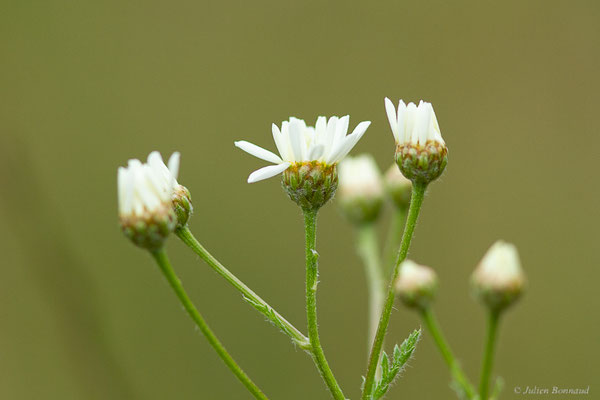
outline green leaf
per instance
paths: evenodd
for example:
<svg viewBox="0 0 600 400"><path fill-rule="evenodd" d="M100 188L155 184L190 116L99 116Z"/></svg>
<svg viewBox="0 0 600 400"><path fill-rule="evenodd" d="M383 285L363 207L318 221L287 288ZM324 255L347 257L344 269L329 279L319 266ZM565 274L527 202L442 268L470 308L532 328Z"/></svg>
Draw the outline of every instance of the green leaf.
<svg viewBox="0 0 600 400"><path fill-rule="evenodd" d="M397 377L400 371L402 371L407 362L411 357L421 336L421 330L419 329L413 331L403 342L400 346L395 345L391 362L388 354L384 351L382 355L380 365L382 373L382 376L376 384L373 395L373 399L381 399L386 393L391 385Z"/></svg>

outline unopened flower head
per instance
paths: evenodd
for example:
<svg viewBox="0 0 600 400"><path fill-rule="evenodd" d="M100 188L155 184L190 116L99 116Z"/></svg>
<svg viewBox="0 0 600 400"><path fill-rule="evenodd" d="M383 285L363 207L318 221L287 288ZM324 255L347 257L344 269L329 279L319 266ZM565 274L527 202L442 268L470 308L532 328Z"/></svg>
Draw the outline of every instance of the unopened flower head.
<svg viewBox="0 0 600 400"><path fill-rule="evenodd" d="M369 120L359 123L352 133L347 135L349 123L349 116L340 117L329 117L318 117L315 127L307 126L303 120L292 117L287 121L282 122L281 129L273 123L272 128L273 138L278 151L278 155L246 141L236 141L235 145L239 148L258 158L271 162L276 165L264 167L252 173L248 178L249 184L283 173L283 185L290 198L304 209L318 209L334 195L337 185L337 163L346 156L362 136L370 124Z"/></svg>
<svg viewBox="0 0 600 400"><path fill-rule="evenodd" d="M494 310L502 310L514 302L521 294L524 288L526 281L521 265L516 247L512 244L501 241L496 241L485 255L472 275L472 283L475 294L484 304Z"/></svg>
<svg viewBox="0 0 600 400"><path fill-rule="evenodd" d="M359 224L370 222L376 219L379 214L383 200L383 184L380 171L373 157L367 154L365 154L355 157L348 157L340 162L339 167L339 192L338 197L341 209L346 216L353 222Z"/></svg>
<svg viewBox="0 0 600 400"><path fill-rule="evenodd" d="M186 226L189 219L193 212L193 208L190 191L184 186L179 184L175 188L173 192L172 199L173 207L177 217L177 229L182 228Z"/></svg>
<svg viewBox="0 0 600 400"><path fill-rule="evenodd" d="M409 307L421 310L428 308L436 293L438 284L437 276L433 269L423 265L420 265L410 260L405 260L400 267L400 272L395 284L395 291L404 304Z"/></svg>
<svg viewBox="0 0 600 400"><path fill-rule="evenodd" d="M412 188L412 182L403 175L396 164L392 164L386 173L384 177L385 189L387 193L398 208L405 209L409 207Z"/></svg>
<svg viewBox="0 0 600 400"><path fill-rule="evenodd" d="M413 182L428 183L438 178L446 167L448 150L442 137L432 104L421 101L418 106L413 103L405 104L401 99L396 111L391 100L385 98L385 106L388 118L396 143L395 161L404 175Z"/></svg>
<svg viewBox="0 0 600 400"><path fill-rule="evenodd" d="M129 160L127 167L119 167L118 172L118 200L120 224L125 234L138 246L149 249L156 249L161 247L168 234L174 230L177 220L172 201L174 190L178 185L176 180L179 166L179 153L173 153L168 162L169 166L165 165L159 153L155 151L148 156L147 163L143 163L136 159Z"/></svg>

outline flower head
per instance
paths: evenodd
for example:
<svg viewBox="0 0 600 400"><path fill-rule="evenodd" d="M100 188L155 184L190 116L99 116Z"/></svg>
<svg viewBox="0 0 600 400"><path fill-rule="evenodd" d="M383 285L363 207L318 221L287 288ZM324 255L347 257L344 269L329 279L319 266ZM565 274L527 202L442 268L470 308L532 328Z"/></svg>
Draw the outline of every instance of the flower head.
<svg viewBox="0 0 600 400"><path fill-rule="evenodd" d="M176 222L176 216L173 209L172 198L174 191L177 186L177 177L179 165L179 153L173 153L168 162L169 168L165 165L159 153L155 151L148 156L147 163L143 163L136 159L129 160L127 167L118 167L118 203L120 223L124 232L137 245L150 249L160 247L168 234L174 229Z"/></svg>
<svg viewBox="0 0 600 400"><path fill-rule="evenodd" d="M352 133L347 135L349 120L349 115L341 118L333 116L328 120L324 117L318 117L315 127L307 126L303 120L291 117L288 121L284 121L280 129L273 123L272 128L273 137L280 156L246 141L236 141L235 145L250 154L277 165L264 167L252 173L248 178L249 184L275 176L283 172L283 186L288 196L304 210L317 210L333 197L337 187L337 163L346 156L362 136L370 124L369 120L359 123Z"/></svg>
<svg viewBox="0 0 600 400"><path fill-rule="evenodd" d="M426 266L420 265L410 260L405 260L400 267L400 272L395 284L395 291L406 306L423 310L427 308L436 294L438 282L437 276L433 269Z"/></svg>
<svg viewBox="0 0 600 400"><path fill-rule="evenodd" d="M441 134L437 119L431 103L421 101L418 106L413 103L406 104L400 100L397 111L390 99L385 98L385 106L387 115L396 143L396 162L405 176L412 181L417 181L428 183L434 180L441 175L447 163L447 148Z"/></svg>
<svg viewBox="0 0 600 400"><path fill-rule="evenodd" d="M348 157L341 161L339 165L339 200L341 208L344 213L351 221L359 224L372 221L378 217L383 200L383 184L380 171L375 161L371 155L365 154L355 157Z"/></svg>
<svg viewBox="0 0 600 400"><path fill-rule="evenodd" d="M525 277L522 270L521 265L516 247L512 244L501 241L496 241L491 247L480 262L472 276L472 283L476 296L485 304L489 307L496 310L500 310L510 305L519 297L523 290L525 285Z"/></svg>
<svg viewBox="0 0 600 400"><path fill-rule="evenodd" d="M317 119L315 127L307 126L303 120L292 117L287 121L282 122L281 129L276 125L272 124L272 133L275 144L280 155L274 153L246 141L236 141L235 146L260 159L271 162L277 165L264 167L252 173L248 178L248 183L252 183L278 175L294 164L299 164L311 162L315 162L329 166L335 165L349 153L363 135L370 124L370 120L359 123L352 133L347 135L349 123L349 115L340 118L333 116L328 119L322 116Z"/></svg>

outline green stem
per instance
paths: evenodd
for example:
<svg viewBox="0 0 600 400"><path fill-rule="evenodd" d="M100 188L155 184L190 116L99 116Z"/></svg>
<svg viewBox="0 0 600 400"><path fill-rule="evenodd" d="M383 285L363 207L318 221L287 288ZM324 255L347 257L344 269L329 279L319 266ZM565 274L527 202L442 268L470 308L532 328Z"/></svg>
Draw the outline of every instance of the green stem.
<svg viewBox="0 0 600 400"><path fill-rule="evenodd" d="M362 260L364 265L368 288L369 310L368 318L369 322L369 326L368 345L372 344L374 339L384 299L384 280L382 272L377 236L374 224L362 224L358 229L358 253Z"/></svg>
<svg viewBox="0 0 600 400"><path fill-rule="evenodd" d="M172 267L164 250L160 249L152 252L152 254L164 275L180 301L189 315L196 324L209 343L228 367L251 393L257 399L268 400L264 394L252 381L233 359L211 330L191 301Z"/></svg>
<svg viewBox="0 0 600 400"><path fill-rule="evenodd" d="M475 390L462 370L443 335L435 317L430 308L425 308L421 314L424 322L432 337L450 370L451 374L455 380L460 386L466 394L468 399L473 399L476 395Z"/></svg>
<svg viewBox="0 0 600 400"><path fill-rule="evenodd" d="M384 270L386 274L390 274L394 266L397 255L397 250L401 241L407 215L407 209L394 206L392 218L387 236L385 248L385 259Z"/></svg>
<svg viewBox="0 0 600 400"><path fill-rule="evenodd" d="M267 303L232 273L227 269L199 243L187 226L176 230L177 236L198 255L215 271L229 282L235 288L244 295L244 299L248 302L291 338L299 347L306 350L310 350L310 344L309 339L289 322Z"/></svg>
<svg viewBox="0 0 600 400"><path fill-rule="evenodd" d="M318 254L316 250L316 227L317 211L304 209L304 215L306 246L306 306L308 330L311 347L311 351L315 363L323 379L336 400L344 400L346 399L333 374L326 359L320 343L317 320L316 296L318 280Z"/></svg>
<svg viewBox="0 0 600 400"><path fill-rule="evenodd" d="M487 328L486 341L482 365L479 390L481 400L487 400L489 392L489 383L493 364L494 352L500 313L496 310L490 310L488 313Z"/></svg>
<svg viewBox="0 0 600 400"><path fill-rule="evenodd" d="M376 373L379 356L381 352L391 313L394 301L394 283L398 275L401 263L404 261L407 255L424 196L427 185L423 183L415 183L413 185L410 205L401 244L397 259L388 284L387 295L381 315L376 335L371 349L365 383L364 385L362 399L367 400L371 399L375 382L374 378Z"/></svg>

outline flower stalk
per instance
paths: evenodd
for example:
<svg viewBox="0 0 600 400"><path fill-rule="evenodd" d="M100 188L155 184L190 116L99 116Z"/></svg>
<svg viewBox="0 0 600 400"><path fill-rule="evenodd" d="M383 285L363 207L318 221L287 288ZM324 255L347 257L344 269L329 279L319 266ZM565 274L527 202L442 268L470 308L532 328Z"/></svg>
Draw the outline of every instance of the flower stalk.
<svg viewBox="0 0 600 400"><path fill-rule="evenodd" d="M172 267L164 249L160 248L152 251L151 253L156 261L166 279L189 315L196 324L209 343L232 372L256 399L263 400L268 400L266 396L246 374L239 366L231 356L209 327L199 312L193 304Z"/></svg>
<svg viewBox="0 0 600 400"><path fill-rule="evenodd" d="M379 322L377 330L370 354L366 378L364 383L362 400L371 400L375 381L375 375L386 332L388 327L395 296L394 283L399 274L400 266L407 256L410 245L423 200L427 184L420 182L413 182L413 185L410 205L400 248L396 262L389 280L386 298Z"/></svg>
<svg viewBox="0 0 600 400"><path fill-rule="evenodd" d="M251 289L247 286L224 266L200 244L187 225L175 231L176 235L191 249L216 272L220 275L243 295L245 299L266 317L276 326L291 338L294 343L304 350L310 350L310 343L308 338L274 309Z"/></svg>
<svg viewBox="0 0 600 400"><path fill-rule="evenodd" d="M451 350L449 345L444 337L435 317L430 307L421 310L421 316L436 345L448 367L455 381L467 397L469 399L474 399L476 395L475 391L459 364Z"/></svg>
<svg viewBox="0 0 600 400"><path fill-rule="evenodd" d="M482 364L480 380L479 392L481 400L487 400L489 397L489 390L491 373L494 359L494 353L497 333L500 314L499 310L489 309L487 317L487 327L485 349Z"/></svg>
<svg viewBox="0 0 600 400"><path fill-rule="evenodd" d="M312 209L303 209L304 216L306 245L305 249L306 263L306 305L307 321L309 337L313 359L322 377L335 400L344 400L346 399L329 366L322 348L320 341L318 329L316 297L318 281L318 254L316 250L316 231L317 211Z"/></svg>
<svg viewBox="0 0 600 400"><path fill-rule="evenodd" d="M383 268L384 274L390 274L394 267L398 252L398 247L401 242L407 216L407 209L394 206L393 213L388 231L384 249L385 249L385 255Z"/></svg>

